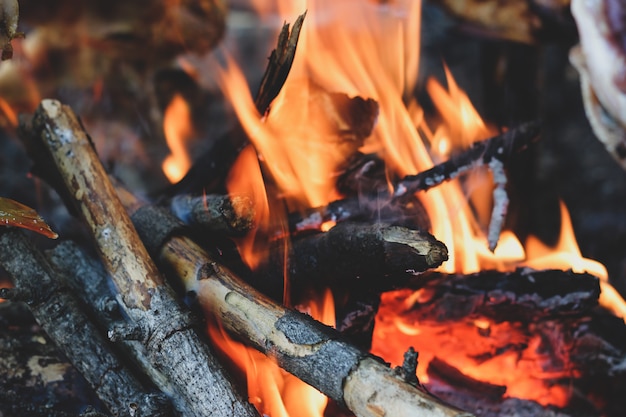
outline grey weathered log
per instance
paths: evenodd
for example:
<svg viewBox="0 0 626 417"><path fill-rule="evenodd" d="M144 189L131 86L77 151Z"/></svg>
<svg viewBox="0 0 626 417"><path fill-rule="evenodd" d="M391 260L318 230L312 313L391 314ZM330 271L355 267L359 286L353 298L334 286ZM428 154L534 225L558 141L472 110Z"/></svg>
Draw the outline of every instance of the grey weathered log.
<svg viewBox="0 0 626 417"><path fill-rule="evenodd" d="M70 108L55 100L42 100L29 126L22 128L22 132L29 132L31 141L39 139L44 144L62 177L75 206L87 224L95 240L99 253L119 292L119 301L129 319L129 324L145 347L152 365L166 376L175 389L174 399L179 407L196 416L258 416L256 410L242 398L217 360L197 333L187 311L182 308L171 289L166 285L139 238L119 199L82 126Z"/></svg>
<svg viewBox="0 0 626 417"><path fill-rule="evenodd" d="M187 291L194 292L203 308L211 315L217 318L228 332L272 358L283 368L349 409L359 417L402 416L444 416L467 417L471 415L447 405L408 383L379 358L356 348L344 340L338 332L306 315L278 304L245 283L230 270L222 266L189 238L182 235L180 222L164 210L154 206L145 206L132 213L132 218L143 240L148 242L153 254L178 275ZM136 201L128 201L128 206L136 207ZM153 224L161 224L160 228L155 228Z"/></svg>
<svg viewBox="0 0 626 417"><path fill-rule="evenodd" d="M92 256L82 247L72 241L64 241L52 249L46 251L46 257L53 266L62 276L77 297L87 306L91 309L93 319L103 328L113 332L124 324L121 308L112 289L110 278L101 261ZM152 365L146 347L136 340L118 340L116 344L120 352L132 359L139 368L159 390L171 397L174 397L175 389L167 378ZM176 410L182 415L185 410Z"/></svg>
<svg viewBox="0 0 626 417"><path fill-rule="evenodd" d="M115 354L109 342L101 331L88 319L79 302L56 274L45 258L20 231L8 228L0 228L0 264L11 276L16 287L3 291L5 297L25 301L38 322L48 335L80 372L112 414L122 416L172 416L172 408L167 406L167 399L160 394L149 392L125 367Z"/></svg>

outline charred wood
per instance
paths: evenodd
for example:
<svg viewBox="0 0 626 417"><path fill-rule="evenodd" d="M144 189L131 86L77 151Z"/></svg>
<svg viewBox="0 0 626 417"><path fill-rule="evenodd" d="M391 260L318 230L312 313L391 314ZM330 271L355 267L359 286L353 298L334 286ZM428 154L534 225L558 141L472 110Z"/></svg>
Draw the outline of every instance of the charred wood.
<svg viewBox="0 0 626 417"><path fill-rule="evenodd" d="M468 149L453 156L448 160L418 174L405 177L395 183L393 193L389 193L387 188L376 190L365 197L351 197L333 202L326 206L308 210L302 215L292 215L290 219L290 227L295 231L315 228L328 221L338 222L361 217L370 217L377 212L375 208L379 211L389 206L393 207L399 204L407 204L414 198L414 194L419 191L425 191L444 182L455 178L472 169L482 166L494 166L500 177L503 172L502 166L513 153L521 151L538 138L540 127L540 122L528 122L484 141L477 142ZM507 202L506 193L502 194L505 178L499 181L500 186L495 188L496 216L491 220L495 221L490 231L490 246L495 247L495 236L499 236L499 229L502 225L502 220ZM371 202L377 202L373 208Z"/></svg>
<svg viewBox="0 0 626 417"><path fill-rule="evenodd" d="M295 55L300 32L306 15L306 11L296 19L290 32L289 24L284 24L278 38L277 47L271 52L268 64L255 99L255 105L260 115L265 114L268 110L271 103L281 90L285 82L291 68Z"/></svg>
<svg viewBox="0 0 626 417"><path fill-rule="evenodd" d="M423 319L442 320L452 320L479 314L497 321L520 321L528 323L553 317L579 316L597 306L600 292L599 279L587 273L578 274L571 271L551 270L538 271L524 268L512 272L484 271L467 275L452 275L440 273L432 273L415 278L409 287L414 290L419 290L422 294L414 307L419 309Z"/></svg>
<svg viewBox="0 0 626 417"><path fill-rule="evenodd" d="M353 344L359 348L368 351L370 350L374 328L376 314L380 304L380 294L367 290L355 288L350 291L346 291L344 295L339 291L333 293L335 303L336 315L336 329Z"/></svg>
<svg viewBox="0 0 626 417"><path fill-rule="evenodd" d="M33 117L32 123L22 131L31 131L31 139L41 140L60 172L76 207L89 227L98 247L99 254L117 287L122 308L129 318L128 333L138 338L145 347L152 365L167 377L176 390L175 400L180 401L177 405L195 415L229 416L233 415L246 416L258 415L252 406L239 395L219 363L194 330L187 311L182 309L173 292L166 284L147 253L111 184L84 130L71 110L57 101L44 99Z"/></svg>
<svg viewBox="0 0 626 417"><path fill-rule="evenodd" d="M447 249L445 245L426 232L382 224L364 224L348 222L341 222L326 232L294 239L288 247L285 258L284 241L272 247L266 262L262 262L252 278L252 285L273 298L280 299L282 292L285 273L288 278L290 286L294 292L313 287L318 289L327 288L341 290L355 287L380 292L399 286L408 281L413 275L438 266L448 258Z"/></svg>
<svg viewBox="0 0 626 417"><path fill-rule="evenodd" d="M469 416L468 414L448 407L403 380L392 370L377 358L346 343L336 331L314 320L309 316L279 305L243 282L228 269L220 265L201 248L188 238L177 234L181 226L172 216L151 206L146 206L137 210L131 217L143 239L149 242L155 257L176 272L187 290L196 294L199 302L206 311L217 318L223 327L238 338L276 360L280 366L354 412L359 417L379 416L383 414L405 416L420 414L426 416ZM152 225L156 223L170 226L157 231Z"/></svg>
<svg viewBox="0 0 626 417"><path fill-rule="evenodd" d="M231 167L241 151L250 143L242 126L238 122L233 129L217 141L214 146L199 157L182 180L165 191L166 196L173 196L183 193L196 193L201 191L212 192L222 191L224 181ZM267 112L272 101L280 91L286 79L294 59L300 32L306 13L296 19L290 33L289 24L285 23L279 35L276 49L271 53L265 73L255 99L255 105L261 116Z"/></svg>
<svg viewBox="0 0 626 417"><path fill-rule="evenodd" d="M505 163L513 153L518 152L526 148L529 144L538 139L541 127L540 122L534 121L520 125L492 138L474 143L469 149L452 156L449 160L420 173L406 177L397 183L393 194L393 198L400 198L418 191L425 191L443 182L457 177L468 170L481 166L487 166L494 161Z"/></svg>
<svg viewBox="0 0 626 417"><path fill-rule="evenodd" d="M184 223L199 226L204 230L214 233L232 236L241 236L252 230L255 210L252 200L245 195L233 196L217 195L211 194L201 196L181 195L174 197L170 204L170 211Z"/></svg>
<svg viewBox="0 0 626 417"><path fill-rule="evenodd" d="M430 230L430 221L426 212L419 199L415 196L408 197L401 200L389 200L388 191L382 190L378 193L347 197L334 201L325 206L292 213L289 216L289 223L291 231L296 234L313 231L319 231L324 223L334 222L339 223L345 221L357 221L361 222L376 221L415 229Z"/></svg>
<svg viewBox="0 0 626 417"><path fill-rule="evenodd" d="M429 364L428 369L428 373L432 375L436 375L445 380L451 384L464 389L468 389L494 400L501 399L506 392L506 386L497 385L482 381L477 380L466 375L456 368L436 356Z"/></svg>
<svg viewBox="0 0 626 417"><path fill-rule="evenodd" d="M77 300L52 269L43 256L27 239L22 233L16 230L3 228L0 232L0 242L3 248L0 254L0 264L7 270L14 280L15 288L3 289L2 296L9 299L25 301L40 325L85 378L113 415L131 415L135 412L145 416L164 416L172 414L164 397L147 391L141 384L125 367L116 356L102 332L90 321Z"/></svg>
<svg viewBox="0 0 626 417"><path fill-rule="evenodd" d="M535 271L524 269L509 273L489 271L470 275L466 277L429 273L417 278L415 289L384 294L379 317L389 317L407 324L420 323L419 329L422 336L447 335L447 349L433 350L415 338L417 350L441 359L428 368L429 379L428 390L438 396L449 399L452 403L482 415L503 415L511 404L499 397L501 389L481 383L494 383L487 378L472 382L454 368L458 364L472 363L478 367L485 362L497 363L507 357L534 358L539 361L543 383L550 387L560 387L570 393L569 408L562 410L564 415L574 415L583 410L585 415L620 415L623 411L623 402L614 387L620 386L626 378L623 358L626 350L625 325L623 320L598 307L599 285L598 279L587 274L575 274L569 271ZM551 415L549 410L543 410L536 402L517 399L519 408L512 416ZM456 354L467 342L469 336L474 353L460 355ZM504 378L499 386L515 382ZM407 297L411 297L412 302L407 304Z"/></svg>

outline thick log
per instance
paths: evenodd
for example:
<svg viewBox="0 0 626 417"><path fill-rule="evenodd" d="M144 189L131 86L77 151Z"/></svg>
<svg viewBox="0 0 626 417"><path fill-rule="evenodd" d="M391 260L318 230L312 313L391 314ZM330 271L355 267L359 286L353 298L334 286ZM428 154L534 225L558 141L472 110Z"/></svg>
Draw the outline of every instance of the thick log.
<svg viewBox="0 0 626 417"><path fill-rule="evenodd" d="M199 302L208 313L216 317L226 330L255 348L276 360L279 366L293 374L352 411L359 417L378 417L386 415L403 416L467 416L471 415L448 406L406 382L378 358L356 348L345 341L337 331L316 321L309 316L278 304L243 282L228 269L220 265L188 237L181 236L181 224L166 212L152 206L144 206L132 214L133 222L152 253L177 274L187 291L195 293Z"/></svg>
<svg viewBox="0 0 626 417"><path fill-rule="evenodd" d="M578 274L571 271L553 270L536 271L529 268L522 268L512 272L505 272L490 270L467 275L457 274L431 273L413 279L408 288L422 291L418 304L423 319L439 321L446 320L455 320L474 315L489 317L497 322L508 321L534 322L556 317L579 316L597 306L600 293L600 284L597 278L587 273Z"/></svg>
<svg viewBox="0 0 626 417"><path fill-rule="evenodd" d="M568 406L562 411L587 409L585 415L621 415L624 404L616 390L626 378L623 360L626 343L623 320L598 307L600 284L598 279L588 274L575 274L570 271L550 270L537 271L525 268L510 272L484 271L466 276L434 273L428 273L416 278L410 289L384 294L377 323L383 334L390 334L382 329L399 321L410 327L416 323L414 343L423 364L428 363L428 390L458 406L485 416L509 415L510 402L502 397L503 388L510 398L527 377L537 384L537 392L541 392L541 384L550 389L561 389L568 393ZM508 355L514 355L520 363L528 360L539 372L519 372L515 378L495 374L488 364L500 363ZM510 415L552 415L553 410L542 410L539 404L517 399L520 409ZM374 351L390 353L393 349L385 350L387 343L378 339ZM486 365L483 376L472 367ZM513 365L510 372L516 372Z"/></svg>
<svg viewBox="0 0 626 417"><path fill-rule="evenodd" d="M79 212L87 224L97 244L99 253L119 292L119 300L130 320L128 332L145 346L152 365L167 377L176 390L174 399L179 407L196 416L253 416L258 415L252 406L241 398L219 363L199 337L192 325L188 313L182 309L171 289L166 285L137 235L135 230L112 186L85 132L71 109L54 100L44 100L34 115L30 128L33 136L43 142L59 170Z"/></svg>
<svg viewBox="0 0 626 417"><path fill-rule="evenodd" d="M289 278L290 287L296 292L312 288L328 288L338 290L356 287L381 292L406 283L413 275L438 266L448 259L447 249L444 244L426 232L382 224L364 224L348 222L341 222L327 232L296 238L288 245L287 254L284 247L286 243L282 241L272 246L269 255L254 273L251 283L255 287L275 299L281 298L285 273Z"/></svg>
<svg viewBox="0 0 626 417"><path fill-rule="evenodd" d="M2 290L1 297L26 301L35 318L43 329L84 377L113 415L128 416L138 415L145 416L171 416L171 408L167 406L167 398L147 391L137 379L130 373L116 356L104 334L89 320L70 290L64 286L44 257L19 230L3 228L0 231L0 264L13 278L15 288Z"/></svg>

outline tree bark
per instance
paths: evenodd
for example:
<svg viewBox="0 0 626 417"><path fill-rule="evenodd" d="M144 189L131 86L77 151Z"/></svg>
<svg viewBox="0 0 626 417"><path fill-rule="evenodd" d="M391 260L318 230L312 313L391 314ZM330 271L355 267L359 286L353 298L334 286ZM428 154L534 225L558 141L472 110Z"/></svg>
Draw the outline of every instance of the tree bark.
<svg viewBox="0 0 626 417"><path fill-rule="evenodd" d="M99 253L117 288L122 307L130 319L128 333L139 339L146 349L152 365L169 379L176 390L175 400L181 401L182 408L197 416L258 416L253 407L240 396L219 363L201 340L193 327L187 312L182 309L170 288L166 285L136 233L85 132L71 109L54 100L43 100L34 115L30 129L34 136L43 142L55 163L76 207L87 224L97 244Z"/></svg>
<svg viewBox="0 0 626 417"><path fill-rule="evenodd" d="M2 290L4 298L26 301L35 318L49 336L85 378L113 415L169 416L172 412L164 397L148 392L117 358L103 334L87 317L80 307L79 302L57 276L42 254L34 247L20 231L14 229L0 228L0 235L0 264L13 277L15 288Z"/></svg>

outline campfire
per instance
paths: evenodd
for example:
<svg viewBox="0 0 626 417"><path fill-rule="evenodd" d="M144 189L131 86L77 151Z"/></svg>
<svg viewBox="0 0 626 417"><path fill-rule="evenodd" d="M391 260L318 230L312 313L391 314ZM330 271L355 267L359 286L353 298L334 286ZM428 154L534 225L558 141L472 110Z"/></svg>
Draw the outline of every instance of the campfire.
<svg viewBox="0 0 626 417"><path fill-rule="evenodd" d="M500 6L490 20L459 10L449 2L378 1L232 2L229 7L214 1L148 2L140 8L115 0L109 3L62 1L57 5L23 0L18 18L17 1L3 2L6 38L0 72L0 121L3 127L0 208L1 275L0 338L0 415L260 416L280 417L409 416L619 416L626 411L620 388L624 382L626 304L611 282L623 289L621 252L606 265L582 255L574 231L582 216L554 191L536 187L547 139L564 132L584 135L570 126L586 119L539 111L530 105L541 81L551 91L554 74L533 77L514 66L542 48L567 49L577 41L571 16L556 6ZM479 112L461 86L466 84L483 103ZM482 71L474 89L470 62Z"/></svg>

